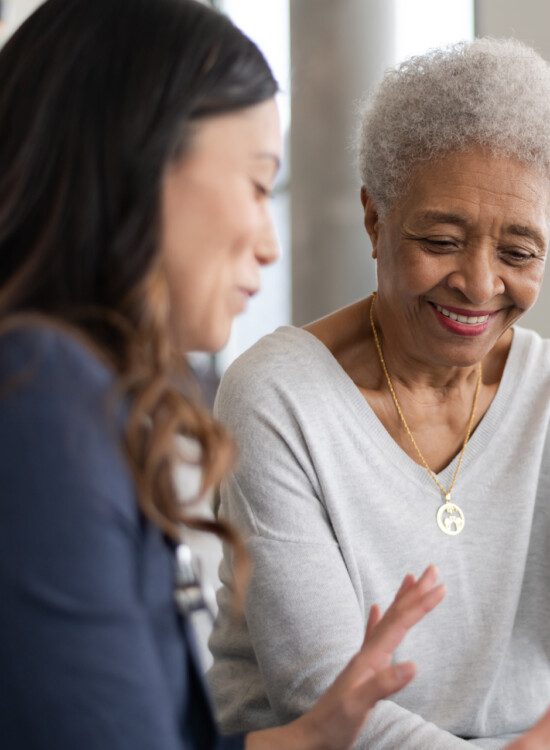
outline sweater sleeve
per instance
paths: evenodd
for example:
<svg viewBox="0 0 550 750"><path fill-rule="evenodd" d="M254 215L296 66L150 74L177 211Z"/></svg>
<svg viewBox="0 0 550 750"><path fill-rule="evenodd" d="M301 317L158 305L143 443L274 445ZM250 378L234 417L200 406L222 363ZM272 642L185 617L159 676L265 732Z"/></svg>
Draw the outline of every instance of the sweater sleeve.
<svg viewBox="0 0 550 750"><path fill-rule="evenodd" d="M252 378L262 382L262 374L255 371L249 380L236 376L235 371L229 373L218 395L217 414L237 436L239 462L236 471L222 486L220 513L240 530L247 540L252 562L252 574L243 618L237 622L229 604L231 556L227 551L221 567L222 589L219 594L220 612L210 644L216 661L208 675L223 728L235 730L285 723L297 717L312 706L360 647L366 625L364 611L353 580L342 555L322 499L322 482L316 474L287 393L275 387L261 389L261 399ZM420 750L457 750L468 747L468 743L390 701L381 701L371 714L356 747L372 750Z"/></svg>
<svg viewBox="0 0 550 750"><path fill-rule="evenodd" d="M50 332L11 348L2 339L0 449L0 728L2 743L14 750L25 748L148 750L182 750L196 745L186 744L183 710L194 684L186 683L188 650L177 624L177 614L164 611L161 595L156 606L144 605L144 586L170 576L171 564L162 536L139 517L132 481L121 452L108 371L78 344ZM174 657L172 680L167 678L165 646L172 643ZM148 557L150 579L144 567L143 547L158 545L158 552ZM153 637L154 620L167 629L165 643ZM221 748L242 748L243 741L238 739L220 742ZM174 679L179 684L176 696L173 690ZM173 609L170 592L167 603Z"/></svg>

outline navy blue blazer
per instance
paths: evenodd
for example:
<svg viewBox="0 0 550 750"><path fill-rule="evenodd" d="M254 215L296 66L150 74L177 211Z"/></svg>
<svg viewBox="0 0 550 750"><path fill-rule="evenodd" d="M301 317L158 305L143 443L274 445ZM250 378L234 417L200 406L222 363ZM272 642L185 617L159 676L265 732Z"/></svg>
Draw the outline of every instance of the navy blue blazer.
<svg viewBox="0 0 550 750"><path fill-rule="evenodd" d="M181 620L174 606L174 552L161 533L139 513L133 481L121 450L119 428L122 405L113 399L113 376L95 356L71 337L53 329L15 330L0 337L0 746L13 750L174 750L243 748L243 737L218 738L198 664L189 624Z"/></svg>

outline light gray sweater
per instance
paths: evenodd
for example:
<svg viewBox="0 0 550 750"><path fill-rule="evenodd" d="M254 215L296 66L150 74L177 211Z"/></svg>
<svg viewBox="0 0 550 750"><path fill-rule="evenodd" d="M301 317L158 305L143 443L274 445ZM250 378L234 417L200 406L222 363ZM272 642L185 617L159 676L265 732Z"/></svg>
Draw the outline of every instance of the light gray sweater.
<svg viewBox="0 0 550 750"><path fill-rule="evenodd" d="M548 436L550 409L550 342L517 327L498 393L468 444L453 499L465 512L465 528L459 536L444 536L435 523L441 497L430 476L393 441L349 377L318 339L302 329L285 327L264 338L234 363L222 382L216 411L236 437L240 452L238 467L222 489L221 513L246 536L254 567L244 618L233 616L230 601L230 556L227 551L221 566L220 614L209 645L216 661L208 676L224 731L249 730L288 721L310 707L360 646L371 603L388 606L405 572L420 573L429 561L436 563L449 590L445 601L408 635L396 659L414 659L419 670L414 682L392 700L377 704L356 747L374 750L452 750L470 746L464 737L483 748L501 748L510 737L529 728L550 703L550 451ZM449 485L456 459L438 477L445 486Z"/></svg>

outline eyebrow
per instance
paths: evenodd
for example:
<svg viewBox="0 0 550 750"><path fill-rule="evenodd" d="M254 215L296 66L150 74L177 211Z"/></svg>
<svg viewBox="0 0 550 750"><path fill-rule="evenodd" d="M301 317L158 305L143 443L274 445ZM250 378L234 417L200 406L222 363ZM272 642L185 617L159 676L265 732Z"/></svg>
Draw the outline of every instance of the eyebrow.
<svg viewBox="0 0 550 750"><path fill-rule="evenodd" d="M421 221L434 221L439 223L452 224L466 229L470 223L467 218L460 214L449 212L444 212L433 210L428 210L417 215L417 219ZM510 224L505 227L504 232L507 234L530 239L538 246L541 251L546 251L547 243L542 235L536 230L528 226L519 224Z"/></svg>
<svg viewBox="0 0 550 750"><path fill-rule="evenodd" d="M416 218L421 221L434 221L439 223L452 224L462 227L467 227L469 224L468 220L463 216L459 214L450 212L444 212L433 210L428 210L417 214Z"/></svg>
<svg viewBox="0 0 550 750"><path fill-rule="evenodd" d="M513 224L506 227L506 232L513 235L530 239L538 246L541 251L545 251L547 244L541 234L537 231L527 226Z"/></svg>

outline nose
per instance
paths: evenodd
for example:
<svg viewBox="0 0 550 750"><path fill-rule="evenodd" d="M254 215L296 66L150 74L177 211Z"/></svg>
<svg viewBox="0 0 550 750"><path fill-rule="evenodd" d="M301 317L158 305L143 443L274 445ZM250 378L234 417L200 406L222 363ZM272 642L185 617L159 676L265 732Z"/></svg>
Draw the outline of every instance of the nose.
<svg viewBox="0 0 550 750"><path fill-rule="evenodd" d="M255 245L254 253L259 264L263 266L272 264L280 257L280 248L273 221L270 215L269 215Z"/></svg>
<svg viewBox="0 0 550 750"><path fill-rule="evenodd" d="M447 283L450 288L459 291L465 299L472 303L480 306L505 293L506 287L501 275L499 260L493 247L488 243L483 244L479 243L468 252L457 254L458 266L447 278Z"/></svg>

